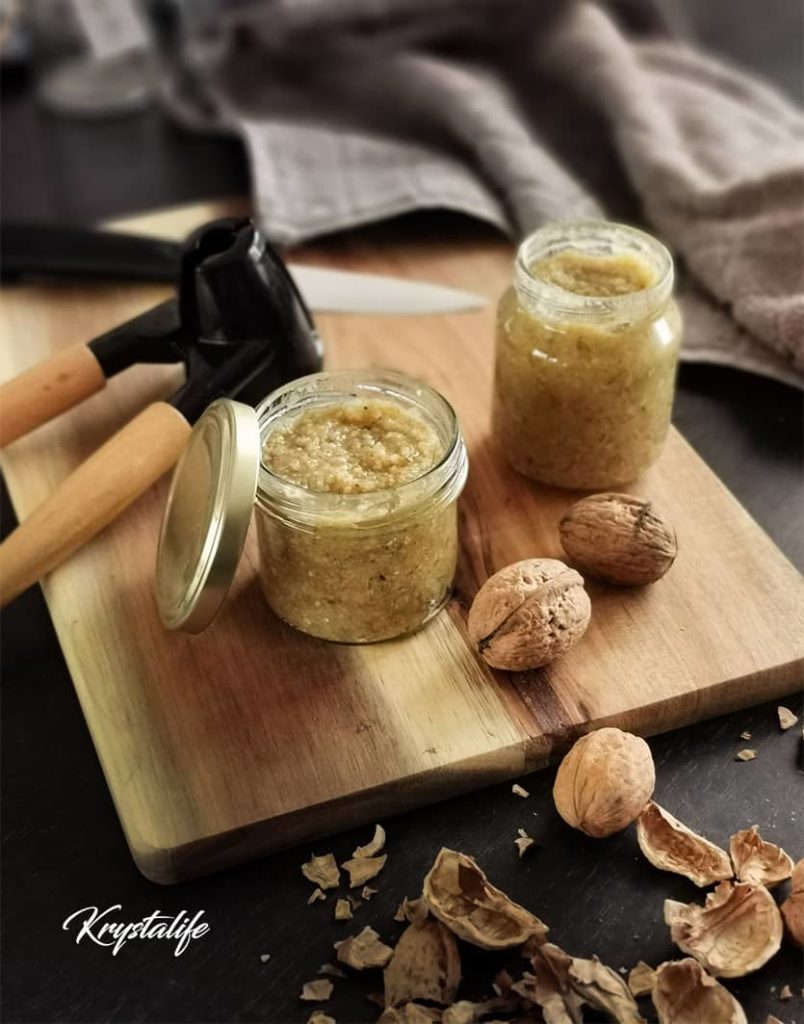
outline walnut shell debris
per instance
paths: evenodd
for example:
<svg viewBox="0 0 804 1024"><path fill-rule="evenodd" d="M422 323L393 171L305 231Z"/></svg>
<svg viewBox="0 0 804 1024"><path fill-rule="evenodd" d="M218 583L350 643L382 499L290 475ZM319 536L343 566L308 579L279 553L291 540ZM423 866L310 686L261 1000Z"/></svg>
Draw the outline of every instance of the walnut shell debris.
<svg viewBox="0 0 804 1024"><path fill-rule="evenodd" d="M657 868L683 875L700 887L708 886L718 881L731 879L734 874L730 860L724 850L689 829L668 812L651 800L637 818L637 837L640 848L648 860Z"/></svg>
<svg viewBox="0 0 804 1024"><path fill-rule="evenodd" d="M353 852L352 857L356 859L361 858L372 858L381 853L385 845L386 839L386 833L384 829L381 825L377 824L372 838L369 843L363 846L358 846Z"/></svg>
<svg viewBox="0 0 804 1024"><path fill-rule="evenodd" d="M750 828L735 833L730 840L730 853L735 875L739 881L763 885L768 889L791 877L793 870L793 860L780 847L761 838L758 828L755 824Z"/></svg>
<svg viewBox="0 0 804 1024"><path fill-rule="evenodd" d="M311 860L305 863L301 867L302 872L306 878L322 890L335 888L339 885L340 873L333 854L329 853L321 856L312 856Z"/></svg>
<svg viewBox="0 0 804 1024"><path fill-rule="evenodd" d="M771 894L764 886L723 881L707 896L704 907L667 900L664 905L664 921L670 926L672 939L684 952L692 956L711 974L718 977L740 977L761 968L779 949L783 931L781 914Z"/></svg>
<svg viewBox="0 0 804 1024"><path fill-rule="evenodd" d="M537 845L537 841L532 837L523 829L519 827L517 836L513 841L517 848L519 857L521 860L531 848Z"/></svg>
<svg viewBox="0 0 804 1024"><path fill-rule="evenodd" d="M312 981L305 983L299 998L304 1001L326 1001L331 997L334 987L333 982L325 978L319 978Z"/></svg>
<svg viewBox="0 0 804 1024"><path fill-rule="evenodd" d="M363 885L371 879L377 876L383 868L387 860L387 855L372 857L355 857L344 862L341 866L349 875L349 888L356 888Z"/></svg>
<svg viewBox="0 0 804 1024"><path fill-rule="evenodd" d="M343 979L349 977L345 972L335 965L328 963L324 963L318 968L318 974Z"/></svg>
<svg viewBox="0 0 804 1024"><path fill-rule="evenodd" d="M583 736L576 742L560 764L553 788L554 801L559 814L569 825L597 838L605 837L623 829L637 818L651 797L655 783L655 769L650 749L645 741L639 737L612 727L605 727Z"/></svg>
<svg viewBox="0 0 804 1024"><path fill-rule="evenodd" d="M798 946L804 948L804 859L797 861L792 873L791 893L781 906L781 911L788 934Z"/></svg>
<svg viewBox="0 0 804 1024"><path fill-rule="evenodd" d="M526 973L522 980L512 985L512 991L536 1003L541 1008L547 1024L579 1024L583 1021L582 1006L586 1004L604 1013L619 1024L644 1024L634 998L622 977L597 959L584 959L571 957L553 943L545 943L530 956L534 974Z"/></svg>
<svg viewBox="0 0 804 1024"><path fill-rule="evenodd" d="M509 1013L517 1008L517 1003L505 998L494 998L480 1002L474 1002L466 1000L462 1000L446 1008L441 1019L442 1024L475 1024L482 1021L488 1024L504 1024L500 1021L493 1021L489 1019L490 1015L500 1012ZM526 1018L515 1018L524 1022Z"/></svg>
<svg viewBox="0 0 804 1024"><path fill-rule="evenodd" d="M655 972L648 964L643 961L639 961L630 971L627 978L627 984L630 991L636 998L649 994L652 990Z"/></svg>
<svg viewBox="0 0 804 1024"><path fill-rule="evenodd" d="M388 963L393 953L392 948L382 943L377 932L367 926L358 935L350 937L334 944L337 959L356 970L361 970L375 968L384 968Z"/></svg>
<svg viewBox="0 0 804 1024"><path fill-rule="evenodd" d="M591 614L591 605L580 575L560 561L553 559L530 559L511 564L490 577L479 590L470 609L467 625L469 636L486 662L494 668L515 671L540 668L570 650L585 633Z"/></svg>
<svg viewBox="0 0 804 1024"><path fill-rule="evenodd" d="M532 936L543 940L548 928L534 915L513 901L491 884L473 858L442 847L423 883L423 896L431 913L460 938L484 949L497 950L521 945Z"/></svg>
<svg viewBox="0 0 804 1024"><path fill-rule="evenodd" d="M352 918L353 914L351 905L347 899L340 898L336 901L334 913L335 920L347 920Z"/></svg>
<svg viewBox="0 0 804 1024"><path fill-rule="evenodd" d="M674 529L663 515L648 501L628 494L599 493L580 500L569 509L558 526L562 545L569 558L584 572L610 583L621 585L641 585L655 582L668 571L677 555L678 547Z"/></svg>
<svg viewBox="0 0 804 1024"><path fill-rule="evenodd" d="M781 730L785 731L793 727L798 721L798 716L788 708L784 706L777 706L777 713Z"/></svg>
<svg viewBox="0 0 804 1024"><path fill-rule="evenodd" d="M605 1013L619 1024L644 1024L636 1003L624 979L615 971L603 964L595 957L591 959L572 958L569 974L570 982L574 990L585 1003Z"/></svg>
<svg viewBox="0 0 804 1024"><path fill-rule="evenodd" d="M420 924L410 924L401 935L384 973L385 1005L392 1007L418 999L446 1005L454 1000L461 977L461 962L456 939L452 932L440 921L429 919Z"/></svg>
<svg viewBox="0 0 804 1024"><path fill-rule="evenodd" d="M408 1003L403 1006L389 1008L384 1011L378 1020L377 1024L432 1024L443 1021L441 1010L412 1003Z"/></svg>
<svg viewBox="0 0 804 1024"><path fill-rule="evenodd" d="M336 1019L324 1013L320 1010L315 1010L308 1019L307 1024L337 1024Z"/></svg>
<svg viewBox="0 0 804 1024"><path fill-rule="evenodd" d="M696 959L686 958L679 961L665 962L658 967L655 973L652 994L652 999L658 1015L659 1024L726 1024L747 1024L747 1019L741 1006L728 990L704 971Z"/></svg>

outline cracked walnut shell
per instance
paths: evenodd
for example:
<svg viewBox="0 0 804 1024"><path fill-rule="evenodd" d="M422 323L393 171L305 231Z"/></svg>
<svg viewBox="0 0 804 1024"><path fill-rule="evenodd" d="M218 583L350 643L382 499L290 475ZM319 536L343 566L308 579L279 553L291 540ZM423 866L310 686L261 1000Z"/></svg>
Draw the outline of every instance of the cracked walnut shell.
<svg viewBox="0 0 804 1024"><path fill-rule="evenodd" d="M781 912L789 935L798 946L804 947L804 859L797 861L792 873L792 880L791 893L781 906Z"/></svg>
<svg viewBox="0 0 804 1024"><path fill-rule="evenodd" d="M755 825L734 834L730 840L730 852L735 875L739 881L755 883L771 888L790 877L793 871L793 862L787 853L778 846L761 838L758 827Z"/></svg>
<svg viewBox="0 0 804 1024"><path fill-rule="evenodd" d="M461 978L461 961L455 936L442 922L427 918L423 923L409 925L399 938L390 961L384 971L385 1006L392 1007L414 1000L423 1000L445 1005L454 1001Z"/></svg>
<svg viewBox="0 0 804 1024"><path fill-rule="evenodd" d="M470 638L486 662L495 668L516 671L539 668L570 650L585 633L591 614L591 605L580 574L557 559L528 559L511 564L491 576L478 591L469 612L467 625Z"/></svg>
<svg viewBox="0 0 804 1024"><path fill-rule="evenodd" d="M548 929L537 917L513 901L491 884L473 858L443 847L423 882L423 897L432 914L441 921L459 938L487 950L499 950L521 945L532 937L543 942Z"/></svg>
<svg viewBox="0 0 804 1024"><path fill-rule="evenodd" d="M654 972L652 991L652 999L658 1015L659 1024L726 1024L747 1024L746 1016L741 1006L728 990L705 972L695 959L687 958L679 961L664 962Z"/></svg>
<svg viewBox="0 0 804 1024"><path fill-rule="evenodd" d="M610 583L621 585L641 585L655 582L669 570L677 554L678 547L674 529L649 501L628 494L600 493L582 499L570 508L558 525L562 545L570 559L584 572Z"/></svg>
<svg viewBox="0 0 804 1024"><path fill-rule="evenodd" d="M734 873L728 856L722 849L689 829L655 802L650 801L637 819L637 837L640 848L647 859L657 868L683 875L700 887L704 887L719 881L731 879Z"/></svg>
<svg viewBox="0 0 804 1024"><path fill-rule="evenodd" d="M581 737L562 760L555 779L553 795L556 808L567 824L597 838L603 838L623 829L637 818L651 797L655 783L655 769L650 749L644 740L632 734L613 727L604 727Z"/></svg>
<svg viewBox="0 0 804 1024"><path fill-rule="evenodd" d="M723 881L707 896L704 907L667 900L664 905L665 922L670 926L672 939L684 952L694 957L710 974L720 977L740 977L761 968L779 950L783 930L781 914L771 894L764 886Z"/></svg>

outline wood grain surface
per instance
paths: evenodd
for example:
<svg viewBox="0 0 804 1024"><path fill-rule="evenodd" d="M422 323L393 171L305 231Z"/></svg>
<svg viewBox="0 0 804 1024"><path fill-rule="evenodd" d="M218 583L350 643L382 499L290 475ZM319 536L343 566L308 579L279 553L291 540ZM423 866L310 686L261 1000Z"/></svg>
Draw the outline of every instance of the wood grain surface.
<svg viewBox="0 0 804 1024"><path fill-rule="evenodd" d="M54 624L133 855L144 874L157 881L173 881L541 766L557 755L577 733L599 724L618 724L646 735L791 692L800 685L804 638L801 578L760 529L675 431L657 467L635 489L663 506L679 530L680 556L668 576L650 589L624 590L590 584L594 618L581 646L545 670L515 675L490 671L466 644L465 613L475 591L487 574L520 557L561 554L555 524L574 496L535 486L507 469L489 439L493 306L481 313L419 318L319 317L329 367L390 366L414 374L441 390L458 409L470 451L470 478L461 503L462 555L455 596L448 609L416 637L368 647L335 646L306 637L273 619L258 593L255 538L251 536L232 593L218 621L201 637L166 634L159 625L152 594L153 560L166 484L164 480L43 584ZM166 396L177 383L179 371L139 366L114 379L105 391L8 448L2 461L17 513L23 520L77 464L147 403ZM165 297L164 288L107 285L14 287L3 292L0 375L5 379L70 344L86 340ZM509 278L511 251L495 240L467 248L422 240L389 252L349 239L304 248L293 259L443 282L496 297ZM127 228L177 237L222 210L199 207L126 221Z"/></svg>

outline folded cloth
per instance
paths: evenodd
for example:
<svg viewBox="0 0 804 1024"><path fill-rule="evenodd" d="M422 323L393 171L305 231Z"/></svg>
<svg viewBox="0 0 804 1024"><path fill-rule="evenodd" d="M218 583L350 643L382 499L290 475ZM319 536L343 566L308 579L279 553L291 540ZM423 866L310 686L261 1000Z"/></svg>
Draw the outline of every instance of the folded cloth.
<svg viewBox="0 0 804 1024"><path fill-rule="evenodd" d="M187 125L240 133L250 154L257 210L269 234L285 244L419 208L450 208L484 219L518 239L549 219L604 217L637 221L662 238L680 260L680 297L687 322L683 358L735 366L801 386L804 381L804 116L770 87L671 37L626 34L609 7L574 0L362 0L218 0L215 16L185 33L180 68L167 82L166 103Z"/></svg>

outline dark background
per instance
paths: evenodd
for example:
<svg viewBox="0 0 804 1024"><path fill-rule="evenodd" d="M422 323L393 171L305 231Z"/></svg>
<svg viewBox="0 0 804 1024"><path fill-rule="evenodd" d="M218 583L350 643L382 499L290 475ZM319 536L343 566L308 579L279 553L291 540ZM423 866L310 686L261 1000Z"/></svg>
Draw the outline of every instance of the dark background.
<svg viewBox="0 0 804 1024"><path fill-rule="evenodd" d="M161 889L139 876L129 856L40 592L36 587L14 603L3 616L2 671L2 1020L32 1022L304 1022L315 1005L298 1002L300 988L332 954L332 941L369 923L390 940L402 930L390 920L401 897L418 895L421 880L441 844L475 855L495 883L548 921L552 939L575 955L598 954L615 969L644 959L653 965L676 954L661 919L663 899L695 900L699 892L684 879L655 871L640 855L632 829L606 841L591 840L563 825L551 807L552 770L521 780L533 795L525 802L503 785L393 819L387 824L389 863L376 886L381 892L346 924L332 922L332 900L307 908L310 887L298 870L312 851L302 848L179 887ZM4 83L2 103L2 217L86 222L147 208L247 192L247 171L239 144L229 139L202 139L171 126L156 110L104 122L64 120L40 111L24 78ZM650 740L658 773L657 799L690 826L724 846L732 832L754 823L795 857L803 855L801 733L780 733L772 703ZM794 562L804 564L800 540L802 497L801 395L792 389L733 370L688 366L682 370L674 422ZM761 71L798 99L801 89L802 7L793 0L687 2L675 21L705 44ZM117 957L62 932L61 921L81 906L123 904L119 919L133 921L158 908L167 913L204 910L212 931L175 960L170 946L154 942L128 944ZM752 1024L771 1012L787 1023L804 1020L800 956L788 945L764 970L728 985L743 1002ZM382 988L378 974L347 983L336 981L335 997L322 1007L342 1024L377 1018L364 994ZM465 950L466 995L481 995L503 958ZM316 852L334 851L340 862L371 833L368 828L317 844ZM542 843L525 861L518 862L512 840L521 826ZM757 760L742 765L732 758L745 745L758 749ZM781 1003L775 994L784 983L796 989L796 999ZM3 527L8 532L15 523L3 488ZM746 728L754 734L749 744L738 739ZM787 701L800 714L801 700ZM524 963L509 959L518 974Z"/></svg>

